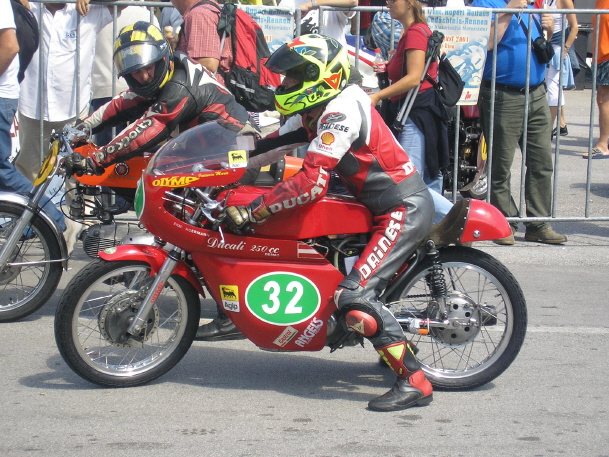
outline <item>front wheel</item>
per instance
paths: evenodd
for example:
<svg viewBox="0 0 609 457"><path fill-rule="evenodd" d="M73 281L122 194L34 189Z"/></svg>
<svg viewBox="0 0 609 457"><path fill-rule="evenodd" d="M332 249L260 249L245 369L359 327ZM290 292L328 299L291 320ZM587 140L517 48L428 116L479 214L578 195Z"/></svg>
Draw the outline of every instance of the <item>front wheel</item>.
<svg viewBox="0 0 609 457"><path fill-rule="evenodd" d="M12 321L25 317L42 307L55 291L62 275L61 252L58 241L53 231L41 217L35 215L17 243L12 249L7 264L0 266L0 322ZM0 202L0 248L6 248L6 242L24 211L23 207L10 202Z"/></svg>
<svg viewBox="0 0 609 457"><path fill-rule="evenodd" d="M447 292L446 304L447 316L441 316L438 304L432 297L428 278L431 261L426 259L414 268L402 289L388 298L388 305L417 349L416 356L434 387L447 390L461 390L475 388L490 382L506 370L515 359L524 341L527 323L526 302L520 286L509 270L493 257L476 249L461 247L448 247L439 250ZM448 325L415 329L421 322L425 323L427 319L444 320Z"/></svg>
<svg viewBox="0 0 609 457"><path fill-rule="evenodd" d="M126 331L142 301L152 280L149 264L133 261L110 262L97 258L73 278L60 300L55 316L55 338L60 353L68 365L82 378L99 385L113 387L125 387L143 384L159 377L176 365L186 353L194 340L200 316L200 303L198 293L188 281L176 274L170 277L150 312L145 318L148 323L139 335L130 335Z"/></svg>

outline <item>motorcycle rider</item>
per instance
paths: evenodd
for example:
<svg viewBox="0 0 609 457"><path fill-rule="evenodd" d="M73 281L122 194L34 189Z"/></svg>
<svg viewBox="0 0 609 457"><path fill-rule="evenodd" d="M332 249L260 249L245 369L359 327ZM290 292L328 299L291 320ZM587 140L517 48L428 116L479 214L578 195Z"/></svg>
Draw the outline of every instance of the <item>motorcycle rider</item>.
<svg viewBox="0 0 609 457"><path fill-rule="evenodd" d="M149 22L139 21L122 29L115 42L113 59L119 77L124 77L129 87L127 91L120 93L81 122L77 121L77 128L90 129L92 133L127 122L131 124L100 150L91 153L86 157L76 153L71 154L65 161L67 172L79 174L101 174L105 168L118 161L122 161L149 150L166 139L176 127L181 131L212 120L218 120L234 131L259 133L258 129L245 109L237 103L233 95L204 67L188 58L186 54L179 52L173 53L162 32Z"/></svg>
<svg viewBox="0 0 609 457"><path fill-rule="evenodd" d="M370 401L367 407L379 411L393 411L429 404L432 400L432 386L425 376L397 320L378 298L404 260L404 256L414 250L431 228L434 209L433 202L427 187L406 154L370 102L366 93L357 85L347 85L350 69L347 51L334 39L310 33L281 46L265 63L271 70L284 75L282 86L277 89L275 96L277 111L289 117L276 135L283 135L304 128L310 141L301 172L277 185L247 206L234 206L227 208L227 224L239 234L250 225L263 222L273 214L318 200L327 192L331 169L336 172L353 195L371 211L374 217L374 226L370 240L351 271L339 285L334 298L339 309L344 313L349 327L370 340L376 350L397 375L397 381L390 391Z"/></svg>

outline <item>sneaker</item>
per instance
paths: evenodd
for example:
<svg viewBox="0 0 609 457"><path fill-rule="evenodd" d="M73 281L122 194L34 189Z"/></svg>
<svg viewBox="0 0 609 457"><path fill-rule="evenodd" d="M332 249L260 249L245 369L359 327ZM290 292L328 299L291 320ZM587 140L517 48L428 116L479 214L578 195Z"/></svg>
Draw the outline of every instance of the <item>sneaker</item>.
<svg viewBox="0 0 609 457"><path fill-rule="evenodd" d="M514 235L516 231L515 227L511 227L512 233L512 234L507 237L494 240L493 241L495 244L500 245L513 245L515 244L515 240Z"/></svg>
<svg viewBox="0 0 609 457"><path fill-rule="evenodd" d="M561 244L567 242L567 237L564 235L556 233L551 227L540 230L527 230L525 234L525 240L529 241L538 242L549 244Z"/></svg>
<svg viewBox="0 0 609 457"><path fill-rule="evenodd" d="M564 127L560 127L560 136L568 136L568 129L566 125Z"/></svg>
<svg viewBox="0 0 609 457"><path fill-rule="evenodd" d="M415 406L425 406L431 403L433 399L433 390L431 384L426 378L422 370L418 370L413 373L407 378L399 378L391 389L383 395L371 400L368 404L368 408L374 411L397 411L406 409Z"/></svg>
<svg viewBox="0 0 609 457"><path fill-rule="evenodd" d="M557 132L557 128L554 128L552 131L551 136L552 141L556 136Z"/></svg>
<svg viewBox="0 0 609 457"><path fill-rule="evenodd" d="M195 340L210 341L239 340L246 338L236 327L229 318L216 318L207 324L200 326L196 333Z"/></svg>

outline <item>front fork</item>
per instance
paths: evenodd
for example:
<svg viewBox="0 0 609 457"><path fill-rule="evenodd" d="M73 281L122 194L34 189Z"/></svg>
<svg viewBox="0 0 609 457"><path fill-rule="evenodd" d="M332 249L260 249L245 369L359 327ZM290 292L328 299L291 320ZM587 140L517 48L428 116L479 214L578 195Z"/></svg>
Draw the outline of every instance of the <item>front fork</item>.
<svg viewBox="0 0 609 457"><path fill-rule="evenodd" d="M183 250L174 246L156 275L155 274L154 280L149 288L146 296L133 320L126 331L133 336L139 335L146 325L146 318L160 295L167 281L171 275L177 264L180 261ZM134 280L134 283L139 282Z"/></svg>

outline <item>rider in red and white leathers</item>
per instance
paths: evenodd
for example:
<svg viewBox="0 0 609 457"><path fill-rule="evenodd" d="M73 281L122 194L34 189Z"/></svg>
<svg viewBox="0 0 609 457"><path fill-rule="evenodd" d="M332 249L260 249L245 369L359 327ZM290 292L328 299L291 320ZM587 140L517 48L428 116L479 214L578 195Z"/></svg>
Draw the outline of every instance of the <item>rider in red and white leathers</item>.
<svg viewBox="0 0 609 457"><path fill-rule="evenodd" d="M176 127L181 131L206 122L216 120L225 124L231 130L259 132L247 111L237 103L234 97L209 71L180 52L171 53L169 46L160 30L152 24L140 21L121 30L115 44L114 60L119 76L125 77L130 89L118 95L81 122L77 127L90 129L94 133L126 122L131 124L102 149L92 153L86 159L74 153L67 161L73 172L97 172L113 163L124 160L149 150L166 139Z"/></svg>
<svg viewBox="0 0 609 457"><path fill-rule="evenodd" d="M352 194L372 212L375 224L369 242L351 271L340 284L335 296L338 307L345 312L347 324L355 331L367 337L381 356L397 374L398 380L393 388L384 395L370 401L369 408L381 411L401 410L412 406L428 404L432 398L432 389L410 347L397 320L379 299L379 295L402 264L407 254L413 252L431 228L434 206L427 187L413 165L376 110L371 106L370 99L359 86L347 85L349 66L346 51L335 40L317 35L305 35L277 50L268 61L269 68L286 75L276 94L277 109L285 114L293 114L279 130L279 136L305 127L310 143L301 172L276 186L246 207L229 207L226 212L236 231L252 223L258 223L278 212L289 210L319 200L327 191L331 170L335 171Z"/></svg>

